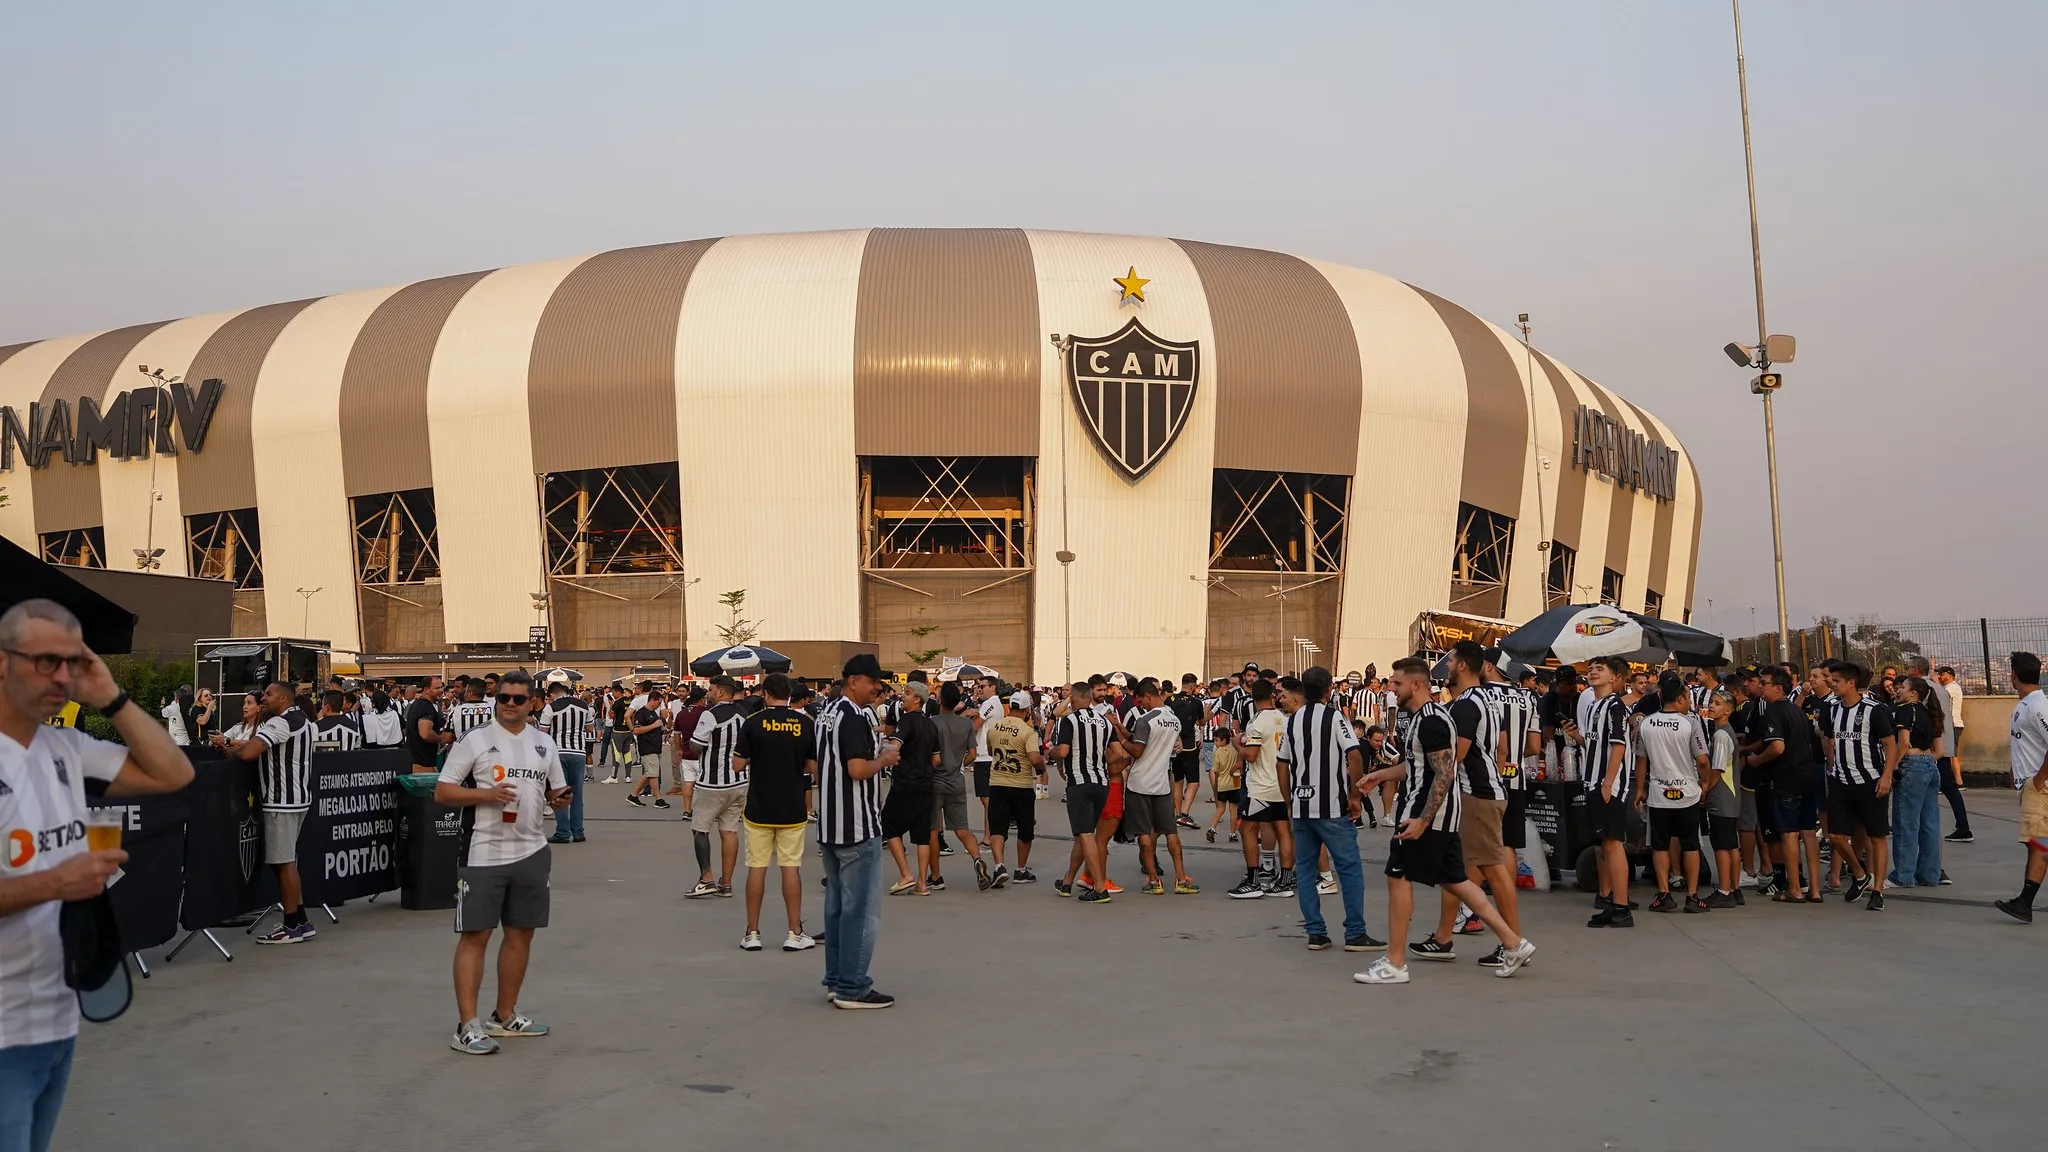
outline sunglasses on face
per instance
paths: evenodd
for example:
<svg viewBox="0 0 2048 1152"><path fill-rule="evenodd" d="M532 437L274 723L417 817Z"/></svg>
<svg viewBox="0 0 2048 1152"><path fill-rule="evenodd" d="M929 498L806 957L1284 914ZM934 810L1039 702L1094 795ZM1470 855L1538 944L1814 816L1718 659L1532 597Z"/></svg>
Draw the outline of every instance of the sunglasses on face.
<svg viewBox="0 0 2048 1152"><path fill-rule="evenodd" d="M54 674L60 665L67 666L73 676L83 676L89 672L94 661L90 655L67 656L51 653L30 653L12 649L4 649L8 654L27 660L38 674L46 676Z"/></svg>
<svg viewBox="0 0 2048 1152"><path fill-rule="evenodd" d="M501 693L496 694L496 701L500 704L523 704L529 700L529 696L525 694Z"/></svg>

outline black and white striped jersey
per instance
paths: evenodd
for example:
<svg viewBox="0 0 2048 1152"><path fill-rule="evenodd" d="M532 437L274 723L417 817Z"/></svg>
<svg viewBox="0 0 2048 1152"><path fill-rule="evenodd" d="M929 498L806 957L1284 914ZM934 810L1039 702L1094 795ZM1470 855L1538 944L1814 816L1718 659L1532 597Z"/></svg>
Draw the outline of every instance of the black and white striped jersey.
<svg viewBox="0 0 2048 1152"><path fill-rule="evenodd" d="M738 733L747 716L738 702L728 701L705 709L700 713L690 740L700 766L700 776L697 787L701 789L722 790L738 787L747 783L747 771L736 767L733 761Z"/></svg>
<svg viewBox="0 0 2048 1152"><path fill-rule="evenodd" d="M495 717L493 702L465 702L455 704L450 713L450 727L458 740L473 730L493 721Z"/></svg>
<svg viewBox="0 0 2048 1152"><path fill-rule="evenodd" d="M561 751L570 754L586 754L591 735L592 710L572 696L563 695L551 700L541 714L540 724L555 741Z"/></svg>
<svg viewBox="0 0 2048 1152"><path fill-rule="evenodd" d="M846 765L850 760L872 760L878 753L879 733L873 712L842 696L833 700L820 714L818 730L819 811L819 843L838 846L859 844L880 834L881 826L876 775L858 781L847 774Z"/></svg>
<svg viewBox="0 0 2048 1152"><path fill-rule="evenodd" d="M1583 734L1582 760L1585 789L1603 799L1632 800L1634 759L1628 707L1618 692L1593 700ZM1605 790L1604 783L1615 749L1621 750L1621 763L1612 792Z"/></svg>
<svg viewBox="0 0 2048 1152"><path fill-rule="evenodd" d="M1702 684L1697 684L1688 687L1688 694L1693 713L1702 717L1706 715L1714 689Z"/></svg>
<svg viewBox="0 0 2048 1152"><path fill-rule="evenodd" d="M1888 708L1880 704L1871 693L1860 693L1856 705L1846 705L1837 697L1830 698L1822 708L1823 735L1831 741L1830 774L1836 780L1860 785L1878 782L1888 762L1883 741L1893 736L1896 730Z"/></svg>
<svg viewBox="0 0 2048 1152"><path fill-rule="evenodd" d="M1349 721L1337 708L1321 702L1307 702L1284 720L1277 759L1290 765L1289 815L1296 820L1348 819L1347 801L1349 752L1360 746Z"/></svg>
<svg viewBox="0 0 2048 1152"><path fill-rule="evenodd" d="M1514 685L1503 682L1487 683L1485 688L1494 701L1496 718L1508 752L1498 766L1505 787L1510 791L1522 790L1527 782L1521 769L1532 766L1532 756L1527 752L1529 736L1537 731L1537 699L1535 694Z"/></svg>
<svg viewBox="0 0 2048 1152"><path fill-rule="evenodd" d="M1397 822L1423 818L1427 810L1430 794L1436 782L1436 772L1430 763L1430 753L1439 752L1455 757L1455 746L1450 712L1446 706L1432 701L1416 712L1401 710L1397 725L1404 731L1403 746L1406 774L1400 785L1395 808ZM1454 833L1460 827L1461 789L1455 781L1447 782L1440 805L1425 828ZM1457 772L1454 761L1449 771Z"/></svg>
<svg viewBox="0 0 2048 1152"><path fill-rule="evenodd" d="M290 708L285 713L262 720L253 736L266 745L258 761L259 792L262 810L283 812L304 811L310 807L310 762L317 731L312 722L298 708Z"/></svg>
<svg viewBox="0 0 2048 1152"><path fill-rule="evenodd" d="M1241 732L1254 716L1254 707L1249 690L1240 685L1231 687L1224 693L1219 710L1229 718L1237 731Z"/></svg>
<svg viewBox="0 0 2048 1152"><path fill-rule="evenodd" d="M1052 742L1056 746L1067 746L1069 750L1064 767L1069 784L1086 784L1107 785L1109 781L1106 759L1108 746L1112 738L1111 728L1106 719L1093 708L1072 711L1057 722Z"/></svg>
<svg viewBox="0 0 2048 1152"><path fill-rule="evenodd" d="M351 751L360 749L364 743L363 733L358 722L351 717L343 715L320 717L315 723L316 734L315 743L323 749Z"/></svg>
<svg viewBox="0 0 2048 1152"><path fill-rule="evenodd" d="M1381 692L1368 688L1361 688L1353 693L1354 718L1365 722L1368 727L1385 725L1385 711L1384 698Z"/></svg>
<svg viewBox="0 0 2048 1152"><path fill-rule="evenodd" d="M1498 763L1499 738L1501 729L1495 696L1481 684L1462 691L1448 706L1456 737L1470 742L1460 764L1460 788L1466 794L1485 799L1504 799L1504 786Z"/></svg>

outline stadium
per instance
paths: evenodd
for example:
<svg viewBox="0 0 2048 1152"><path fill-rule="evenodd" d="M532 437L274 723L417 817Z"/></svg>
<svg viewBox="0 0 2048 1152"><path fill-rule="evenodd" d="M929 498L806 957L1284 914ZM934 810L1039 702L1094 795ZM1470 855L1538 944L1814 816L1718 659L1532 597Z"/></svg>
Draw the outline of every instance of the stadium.
<svg viewBox="0 0 2048 1152"><path fill-rule="evenodd" d="M736 618L815 676L853 645L873 645L889 668L961 658L1044 684L1095 670L1219 674L1245 663L1358 668L1575 599L1684 619L1691 607L1703 499L1692 459L1658 418L1450 301L1380 274L1280 253L1175 239L1002 229L872 229L668 243L0 348L0 533L56 563L128 569L159 549L160 572L234 582L234 634L324 637L373 676L524 656L534 627L547 628L549 657L595 677L716 647Z"/></svg>

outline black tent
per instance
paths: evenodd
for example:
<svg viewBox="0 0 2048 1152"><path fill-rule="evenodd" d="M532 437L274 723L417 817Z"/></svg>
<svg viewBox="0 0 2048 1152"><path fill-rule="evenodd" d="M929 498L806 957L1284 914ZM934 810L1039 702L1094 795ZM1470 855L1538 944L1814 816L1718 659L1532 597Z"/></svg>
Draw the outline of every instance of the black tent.
<svg viewBox="0 0 2048 1152"><path fill-rule="evenodd" d="M99 654L125 654L131 652L137 615L66 575L61 567L51 565L6 539L0 537L0 612L24 600L41 598L52 600L68 608L80 619L86 644Z"/></svg>

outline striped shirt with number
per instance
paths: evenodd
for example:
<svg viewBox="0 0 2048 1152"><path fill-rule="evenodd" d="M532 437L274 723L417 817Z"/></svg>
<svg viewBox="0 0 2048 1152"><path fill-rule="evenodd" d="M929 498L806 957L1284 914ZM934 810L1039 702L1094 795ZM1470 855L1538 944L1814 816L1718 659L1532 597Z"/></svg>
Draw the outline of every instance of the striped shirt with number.
<svg viewBox="0 0 2048 1152"><path fill-rule="evenodd" d="M591 710L573 697L563 696L550 701L541 714L540 723L563 752L571 754L586 754L590 738Z"/></svg>
<svg viewBox="0 0 2048 1152"><path fill-rule="evenodd" d="M255 730L254 737L266 745L258 761L259 790L262 810L283 812L304 811L310 807L310 762L317 731L301 710L294 708L282 714L263 720Z"/></svg>
<svg viewBox="0 0 2048 1152"><path fill-rule="evenodd" d="M1484 799L1503 799L1505 791L1498 756L1501 728L1495 695L1480 684L1465 690L1448 705L1456 738L1469 740L1470 746L1460 763L1459 786L1465 794Z"/></svg>
<svg viewBox="0 0 2048 1152"><path fill-rule="evenodd" d="M1277 759L1290 765L1289 815L1296 820L1348 819L1347 801L1349 752L1360 746L1349 721L1336 707L1320 702L1305 703L1284 720Z"/></svg>
<svg viewBox="0 0 2048 1152"><path fill-rule="evenodd" d="M1417 712L1401 711L1396 724L1403 730L1403 754L1407 773L1400 784L1395 807L1397 823L1424 818L1436 771L1429 761L1430 751L1445 751L1453 758L1451 771L1456 772L1454 730L1447 705L1430 702ZM1425 828L1453 833L1460 827L1461 789L1453 782L1446 790L1440 806Z"/></svg>
<svg viewBox="0 0 2048 1152"><path fill-rule="evenodd" d="M477 728L492 722L495 717L493 704L489 702L463 702L455 705L450 714L450 726L458 740Z"/></svg>
<svg viewBox="0 0 2048 1152"><path fill-rule="evenodd" d="M1873 695L1863 692L1855 705L1847 705L1837 698L1828 699L1822 713L1827 730L1823 733L1831 740L1830 774L1836 780L1856 784L1872 784L1880 780L1887 763L1883 741L1895 732L1889 709L1879 704Z"/></svg>
<svg viewBox="0 0 2048 1152"><path fill-rule="evenodd" d="M1584 778L1586 791L1610 799L1632 799L1634 759L1628 709L1618 692L1594 701L1589 712L1587 727L1583 730ZM1623 753L1612 792L1604 791L1605 778L1617 747Z"/></svg>
<svg viewBox="0 0 2048 1152"><path fill-rule="evenodd" d="M716 705L701 712L690 740L693 750L702 747L695 754L701 768L697 788L719 791L738 787L748 782L746 771L735 767L733 759L738 733L746 718L746 714L737 702L728 701Z"/></svg>
<svg viewBox="0 0 2048 1152"><path fill-rule="evenodd" d="M363 732L351 718L344 716L330 716L321 718L315 722L316 732L316 744L341 751L359 750L364 744Z"/></svg>
<svg viewBox="0 0 2048 1152"><path fill-rule="evenodd" d="M1107 785L1109 780L1106 762L1107 749L1112 736L1109 724L1101 714L1091 708L1073 711L1058 721L1052 741L1055 746L1068 746L1069 752L1064 765L1069 783Z"/></svg>
<svg viewBox="0 0 2048 1152"><path fill-rule="evenodd" d="M819 786L818 812L820 844L840 846L859 844L880 834L881 826L876 776L856 780L846 772L849 760L871 760L877 757L880 739L873 712L841 696L824 709L819 719L818 744Z"/></svg>
<svg viewBox="0 0 2048 1152"><path fill-rule="evenodd" d="M1499 773L1508 791L1521 791L1527 783L1521 769L1526 766L1529 735L1536 731L1537 698L1534 693L1504 682L1493 682L1484 686L1494 700L1496 719L1506 745L1506 756L1498 764Z"/></svg>

